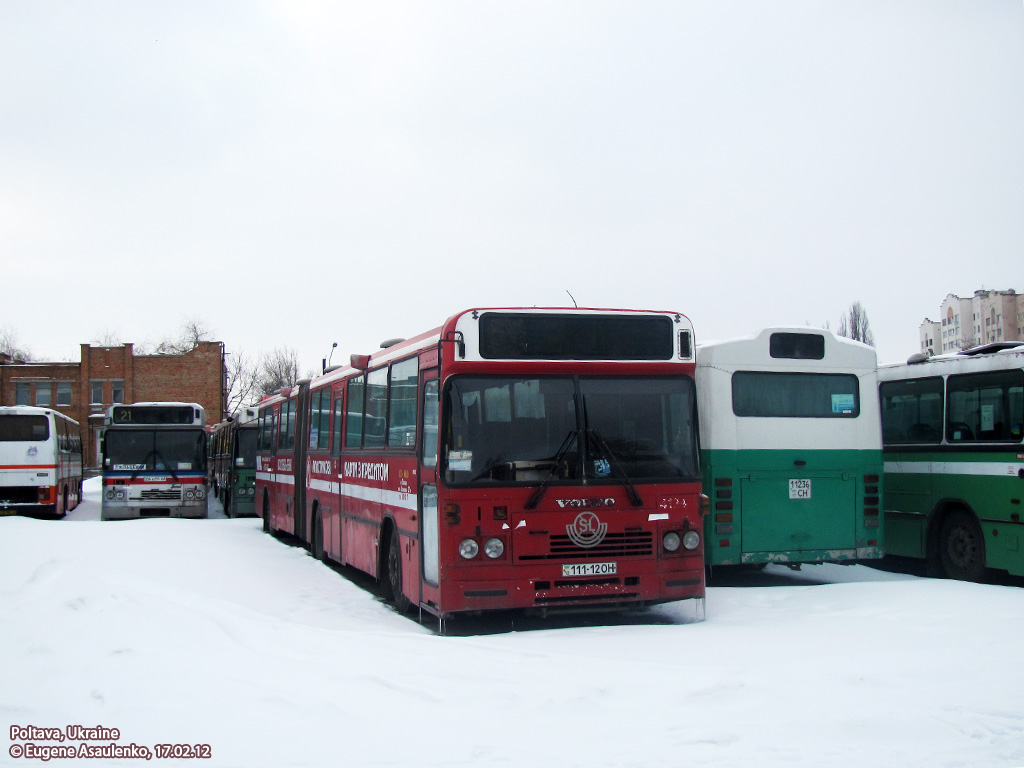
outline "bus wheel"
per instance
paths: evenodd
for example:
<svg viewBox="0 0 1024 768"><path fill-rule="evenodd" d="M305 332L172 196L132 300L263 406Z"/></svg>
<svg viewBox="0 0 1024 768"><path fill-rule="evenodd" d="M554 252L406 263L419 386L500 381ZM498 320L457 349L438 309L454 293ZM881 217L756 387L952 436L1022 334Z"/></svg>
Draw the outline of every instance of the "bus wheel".
<svg viewBox="0 0 1024 768"><path fill-rule="evenodd" d="M392 604L401 613L407 612L411 603L402 591L402 574L401 551L398 531L392 530L387 558L387 573L388 585Z"/></svg>
<svg viewBox="0 0 1024 768"><path fill-rule="evenodd" d="M62 496L62 506L61 511L59 517L66 517L68 509L68 504L70 495L68 490L65 485Z"/></svg>
<svg viewBox="0 0 1024 768"><path fill-rule="evenodd" d="M269 499L264 495L262 510L262 529L264 533L271 533Z"/></svg>
<svg viewBox="0 0 1024 768"><path fill-rule="evenodd" d="M948 578L967 581L980 581L985 571L985 561L984 542L982 532L974 517L963 509L957 509L949 514L942 523L939 540L939 553L943 569Z"/></svg>

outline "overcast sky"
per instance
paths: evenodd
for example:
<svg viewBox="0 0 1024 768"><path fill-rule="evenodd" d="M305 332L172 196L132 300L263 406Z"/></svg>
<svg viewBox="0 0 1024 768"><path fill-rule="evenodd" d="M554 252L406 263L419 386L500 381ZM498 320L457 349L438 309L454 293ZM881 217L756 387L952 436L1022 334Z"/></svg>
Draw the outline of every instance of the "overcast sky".
<svg viewBox="0 0 1024 768"><path fill-rule="evenodd" d="M967 297L980 287L1024 290L1024 5L1020 0L783 0L459 2L67 2L3 0L0 9L0 324L40 359L78 359L79 344L111 336L145 345L176 334L186 318L200 319L233 354L293 347L308 370L339 343L332 362L374 349L382 339L427 331L458 310L473 306L551 306L578 305L677 310L691 317L699 340L742 335L773 324L836 325L855 299L866 308L882 362L900 360L918 349L918 326L951 291Z"/></svg>

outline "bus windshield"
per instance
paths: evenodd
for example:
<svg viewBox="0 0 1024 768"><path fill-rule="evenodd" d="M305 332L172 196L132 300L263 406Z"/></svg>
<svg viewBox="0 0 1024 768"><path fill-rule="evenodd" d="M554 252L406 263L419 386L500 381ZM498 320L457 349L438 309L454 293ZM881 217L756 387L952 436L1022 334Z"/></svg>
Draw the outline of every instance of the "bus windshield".
<svg viewBox="0 0 1024 768"><path fill-rule="evenodd" d="M195 471L204 469L204 445L205 433L201 430L108 430L105 437L105 467L114 471L160 471L164 470L179 471Z"/></svg>
<svg viewBox="0 0 1024 768"><path fill-rule="evenodd" d="M33 441L46 441L49 437L49 430L47 417L42 415L23 415L13 414L0 417L0 441L24 442Z"/></svg>
<svg viewBox="0 0 1024 768"><path fill-rule="evenodd" d="M547 377L525 378L495 377L453 377L447 386L445 416L445 479L452 484L478 483L489 484L590 481L676 481L698 477L693 380L683 377Z"/></svg>
<svg viewBox="0 0 1024 768"><path fill-rule="evenodd" d="M238 468L249 469L255 468L255 459L258 431L256 427L246 427L238 430L236 434L237 439L237 443L235 459L235 466Z"/></svg>

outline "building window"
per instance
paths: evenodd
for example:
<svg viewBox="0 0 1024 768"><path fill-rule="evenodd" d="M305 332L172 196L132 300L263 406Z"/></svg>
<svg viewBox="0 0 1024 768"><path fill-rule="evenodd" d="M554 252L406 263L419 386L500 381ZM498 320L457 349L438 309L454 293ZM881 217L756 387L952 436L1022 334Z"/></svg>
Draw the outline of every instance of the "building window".
<svg viewBox="0 0 1024 768"><path fill-rule="evenodd" d="M91 381L91 404L103 404L103 383L100 381Z"/></svg>
<svg viewBox="0 0 1024 768"><path fill-rule="evenodd" d="M72 382L61 381L57 383L57 399L56 404L59 406L67 406L72 404Z"/></svg>
<svg viewBox="0 0 1024 768"><path fill-rule="evenodd" d="M112 404L124 403L124 381L114 381L112 384Z"/></svg>
<svg viewBox="0 0 1024 768"><path fill-rule="evenodd" d="M40 382L36 384L36 396L35 401L37 406L44 407L49 407L52 403L52 388L50 382Z"/></svg>
<svg viewBox="0 0 1024 768"><path fill-rule="evenodd" d="M16 383L16 405L31 405L31 384L27 383Z"/></svg>

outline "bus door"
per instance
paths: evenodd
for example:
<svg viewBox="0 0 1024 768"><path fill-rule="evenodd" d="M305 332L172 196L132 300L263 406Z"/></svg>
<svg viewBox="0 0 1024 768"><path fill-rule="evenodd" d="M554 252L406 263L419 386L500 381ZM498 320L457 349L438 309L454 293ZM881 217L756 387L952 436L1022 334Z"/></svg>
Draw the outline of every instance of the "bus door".
<svg viewBox="0 0 1024 768"><path fill-rule="evenodd" d="M306 521L307 516L306 503L307 466L306 462L309 437L309 408L310 380L306 379L298 382L298 393L295 401L294 456L293 475L294 479L293 524L293 535L304 541L308 540Z"/></svg>
<svg viewBox="0 0 1024 768"><path fill-rule="evenodd" d="M423 602L423 581L436 586L439 580L439 532L437 480L437 469L439 445L439 422L440 400L438 369L436 368L421 369L419 379L421 426L420 424L421 444L419 462L419 505L418 513L420 538L419 549L421 554L420 603Z"/></svg>
<svg viewBox="0 0 1024 768"><path fill-rule="evenodd" d="M828 468L828 462L821 452L806 452L793 451L780 461L778 452L770 452L740 469L742 551L749 553L848 549L856 545L856 476L852 473Z"/></svg>

